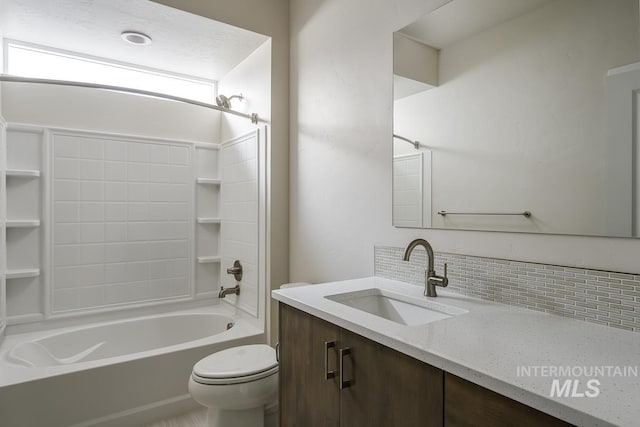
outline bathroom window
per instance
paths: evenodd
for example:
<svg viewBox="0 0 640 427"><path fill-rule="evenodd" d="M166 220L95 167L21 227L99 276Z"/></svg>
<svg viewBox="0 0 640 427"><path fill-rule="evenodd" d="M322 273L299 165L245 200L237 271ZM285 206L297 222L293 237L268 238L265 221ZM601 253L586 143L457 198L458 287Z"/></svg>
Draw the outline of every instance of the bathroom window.
<svg viewBox="0 0 640 427"><path fill-rule="evenodd" d="M146 68L130 64L112 62L106 59L90 57L75 53L13 41L5 41L5 73L22 77L75 81L124 87L155 92L194 100L211 104L215 98L216 89L215 82Z"/></svg>

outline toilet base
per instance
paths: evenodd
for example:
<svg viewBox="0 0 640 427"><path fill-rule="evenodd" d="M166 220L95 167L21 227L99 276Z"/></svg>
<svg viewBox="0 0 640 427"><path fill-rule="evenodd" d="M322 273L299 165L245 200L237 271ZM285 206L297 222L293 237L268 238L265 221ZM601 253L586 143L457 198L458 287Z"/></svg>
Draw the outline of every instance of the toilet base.
<svg viewBox="0 0 640 427"><path fill-rule="evenodd" d="M207 414L207 427L232 427L236 426L249 427L264 427L264 407L261 406L257 408L238 410L222 410L218 408L212 407L209 408Z"/></svg>

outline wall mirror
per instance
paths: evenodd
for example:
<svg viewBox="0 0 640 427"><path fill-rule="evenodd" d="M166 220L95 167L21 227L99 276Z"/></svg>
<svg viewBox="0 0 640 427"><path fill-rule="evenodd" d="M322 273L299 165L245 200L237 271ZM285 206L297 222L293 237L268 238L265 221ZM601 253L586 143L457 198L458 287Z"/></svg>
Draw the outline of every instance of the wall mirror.
<svg viewBox="0 0 640 427"><path fill-rule="evenodd" d="M393 176L393 225L403 227L479 230L628 237L640 236L640 153L636 139L640 82L638 0L453 0L394 33Z"/></svg>

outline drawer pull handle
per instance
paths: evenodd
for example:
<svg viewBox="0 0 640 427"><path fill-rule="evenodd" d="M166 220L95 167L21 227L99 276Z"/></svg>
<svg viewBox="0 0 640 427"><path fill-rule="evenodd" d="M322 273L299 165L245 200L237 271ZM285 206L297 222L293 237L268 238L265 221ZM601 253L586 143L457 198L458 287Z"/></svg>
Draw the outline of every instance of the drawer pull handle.
<svg viewBox="0 0 640 427"><path fill-rule="evenodd" d="M335 341L326 341L328 342L324 342L324 374L325 380L328 380L335 377L336 372L332 370L329 370L329 359L328 361L329 355L329 349L335 347Z"/></svg>
<svg viewBox="0 0 640 427"><path fill-rule="evenodd" d="M339 366L340 376L340 389L344 389L349 387L354 384L354 379L348 380L344 380L344 360L345 356L351 355L351 348L344 348L339 350L340 358L339 357L340 362Z"/></svg>

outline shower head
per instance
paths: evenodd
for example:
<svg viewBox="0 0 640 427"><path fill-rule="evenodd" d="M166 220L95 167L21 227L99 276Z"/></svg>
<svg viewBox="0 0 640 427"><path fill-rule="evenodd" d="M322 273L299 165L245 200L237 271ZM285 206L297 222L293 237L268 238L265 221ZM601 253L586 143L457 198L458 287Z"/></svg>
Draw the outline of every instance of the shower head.
<svg viewBox="0 0 640 427"><path fill-rule="evenodd" d="M235 98L242 100L243 98L242 94L238 95L234 95L230 97L227 97L223 95L218 95L216 98L216 104L220 107L224 108L225 109L230 109L231 107L230 101Z"/></svg>

